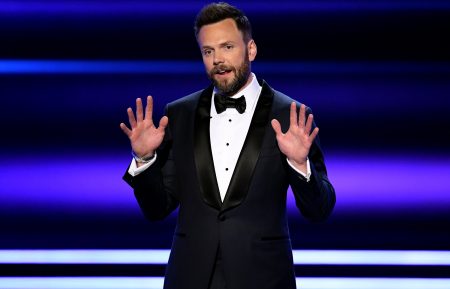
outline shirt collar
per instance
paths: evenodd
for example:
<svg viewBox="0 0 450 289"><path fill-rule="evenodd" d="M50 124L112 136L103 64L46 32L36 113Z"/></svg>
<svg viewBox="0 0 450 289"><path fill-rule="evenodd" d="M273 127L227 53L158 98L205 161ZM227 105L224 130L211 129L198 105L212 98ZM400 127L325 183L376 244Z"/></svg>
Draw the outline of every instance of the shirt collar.
<svg viewBox="0 0 450 289"><path fill-rule="evenodd" d="M234 95L230 96L232 98L238 98L243 95L245 96L247 107L245 113L253 110L262 88L257 80L255 73L251 73L251 76L252 80L245 88ZM215 116L217 113L214 106L214 102L212 100L212 106L211 111ZM217 91L216 87L214 89L212 98Z"/></svg>

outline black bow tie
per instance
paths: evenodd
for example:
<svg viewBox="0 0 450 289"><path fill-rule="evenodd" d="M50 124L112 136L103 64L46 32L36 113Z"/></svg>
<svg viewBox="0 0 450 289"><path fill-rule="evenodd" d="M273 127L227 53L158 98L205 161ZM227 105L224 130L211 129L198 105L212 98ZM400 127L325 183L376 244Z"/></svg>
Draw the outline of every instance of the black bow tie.
<svg viewBox="0 0 450 289"><path fill-rule="evenodd" d="M226 96L219 94L215 94L214 97L214 102L217 113L219 114L226 110L228 108L234 108L241 114L245 111L246 107L246 103L245 98L243 95L240 97L236 99Z"/></svg>

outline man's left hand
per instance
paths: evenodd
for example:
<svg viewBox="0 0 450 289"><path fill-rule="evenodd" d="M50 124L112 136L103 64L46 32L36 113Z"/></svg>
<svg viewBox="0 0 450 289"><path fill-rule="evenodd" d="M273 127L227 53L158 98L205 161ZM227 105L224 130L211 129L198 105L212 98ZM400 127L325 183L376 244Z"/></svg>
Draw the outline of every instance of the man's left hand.
<svg viewBox="0 0 450 289"><path fill-rule="evenodd" d="M282 153L286 155L288 159L295 167L301 171L306 172L306 164L308 153L313 142L319 131L318 126L311 132L313 120L313 115L309 114L306 120L306 106L301 104L299 114L297 114L296 103L292 101L290 108L290 123L288 131L284 134L281 130L281 126L278 120L274 119L271 122L273 128L275 132L278 145Z"/></svg>

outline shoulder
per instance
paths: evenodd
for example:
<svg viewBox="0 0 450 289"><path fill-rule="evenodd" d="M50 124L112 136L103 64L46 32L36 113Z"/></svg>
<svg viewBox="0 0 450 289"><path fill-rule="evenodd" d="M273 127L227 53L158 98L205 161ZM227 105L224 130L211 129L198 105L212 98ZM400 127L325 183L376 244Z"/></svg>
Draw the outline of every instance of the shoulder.
<svg viewBox="0 0 450 289"><path fill-rule="evenodd" d="M283 93L273 88L263 79L258 79L258 81L262 88L261 94L264 95L271 95L273 99L273 106L277 107L279 106L283 106L281 107L288 105L288 106L293 102L297 102L295 103L300 104L299 102Z"/></svg>
<svg viewBox="0 0 450 289"><path fill-rule="evenodd" d="M172 115L181 115L179 114L185 115L190 113L194 113L198 106L200 100L204 98L204 96L210 93L212 94L212 89L213 88L210 87L197 91L168 103L166 107L166 113Z"/></svg>
<svg viewBox="0 0 450 289"><path fill-rule="evenodd" d="M283 106L283 107L287 105L288 107L292 102L296 102L299 106L300 103L298 101L283 93L274 89L273 88L274 96L274 104L276 104L278 106Z"/></svg>
<svg viewBox="0 0 450 289"><path fill-rule="evenodd" d="M272 108L273 106L273 111L284 110L289 109L290 106L292 102L293 102L297 103L296 104L298 108L302 103L295 99L271 87L266 83L263 85L263 89L268 89L272 91L273 99L273 103Z"/></svg>
<svg viewBox="0 0 450 289"><path fill-rule="evenodd" d="M185 96L173 101L168 104L168 108L169 107L173 109L182 108L186 108L191 107L195 108L201 95L204 90L204 89L197 91Z"/></svg>
<svg viewBox="0 0 450 289"><path fill-rule="evenodd" d="M272 105L272 118L278 119L282 125L283 129L287 129L289 123L290 115L290 107L292 102L295 102L298 110L300 108L301 102L289 96L284 93L272 88L268 84L264 82L263 86L263 90L272 94L273 98ZM312 113L311 108L306 105L306 115Z"/></svg>

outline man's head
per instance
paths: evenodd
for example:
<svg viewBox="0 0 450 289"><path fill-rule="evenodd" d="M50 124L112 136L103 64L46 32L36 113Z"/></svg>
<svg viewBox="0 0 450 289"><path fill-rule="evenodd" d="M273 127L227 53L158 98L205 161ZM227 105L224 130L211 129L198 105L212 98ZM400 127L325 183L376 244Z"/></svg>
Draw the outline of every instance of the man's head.
<svg viewBox="0 0 450 289"><path fill-rule="evenodd" d="M215 86L222 93L226 95L232 95L236 93L251 81L250 76L251 69L249 63L255 59L257 51L256 45L251 35L251 26L247 17L238 9L226 3L221 2L207 5L201 10L197 16L194 29L197 40L201 50L203 60L207 74Z"/></svg>

